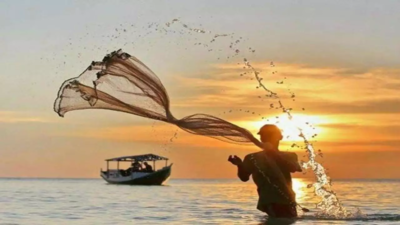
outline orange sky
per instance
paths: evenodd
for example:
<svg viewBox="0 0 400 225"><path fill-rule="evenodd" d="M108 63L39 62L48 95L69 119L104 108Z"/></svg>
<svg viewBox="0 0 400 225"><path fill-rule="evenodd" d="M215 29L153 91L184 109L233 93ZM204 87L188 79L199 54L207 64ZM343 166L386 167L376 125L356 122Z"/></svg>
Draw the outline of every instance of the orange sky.
<svg viewBox="0 0 400 225"><path fill-rule="evenodd" d="M0 65L3 69L0 111L0 177L99 177L99 169L105 166L104 159L118 156L153 153L168 157L174 163L172 178L234 178L237 170L226 160L230 154L242 156L258 150L255 146L243 146L226 143L206 137L194 136L179 130L177 138L170 141L177 129L171 125L110 111L90 110L67 113L65 118L60 118L51 109L59 87L64 80L76 76L94 60L99 60L108 52L122 47L152 68L162 81L170 95L172 111L178 118L196 113L206 113L217 116L244 127L255 133L265 123L276 123L288 135L282 143L281 150L295 151L304 160L304 150L290 147L294 143L300 144L295 128L300 125L310 137L314 131L305 122L313 124L318 135L312 139L315 149L321 149L324 156L317 159L326 167L333 178L400 178L400 172L396 170L400 153L399 149L400 75L398 40L400 33L394 31L388 24L400 19L396 13L374 12L368 15L364 5L349 6L352 10L337 4L329 9L317 4L313 5L326 13L306 13L310 7L299 5L293 12L278 3L258 1L253 3L276 9L266 15L261 7L254 7L232 0L232 8L216 12L213 6L208 10L192 7L194 3L181 2L174 10L150 1L142 3L140 10L127 2L117 10L104 14L110 3L99 3L93 8L85 4L75 7L66 6L62 9L57 4L21 6L11 4L1 7L0 15L4 15L10 22L1 33L6 53L0 56ZM210 40L191 34L162 36L158 33L149 33L148 25L154 22L163 24L178 15L193 26L201 26L219 33L234 33L242 38L240 49L254 48L256 53L241 52L239 56L227 59L231 40L221 40L212 51L195 47L194 43ZM245 71L242 67L244 57L248 58L256 69L260 71L266 86L280 95L285 106L293 109L296 127L277 109L270 108L271 103L277 106L277 101L258 97L267 94L259 89L250 73L240 77ZM116 29L128 28L127 34L114 37ZM365 20L375 29L364 27ZM164 13L145 13L158 9ZM41 15L46 15L53 20L43 20ZM14 16L22 13L24 18ZM246 17L246 24L241 15Z"/></svg>
<svg viewBox="0 0 400 225"><path fill-rule="evenodd" d="M253 146L240 146L186 133L171 125L114 112L93 110L67 113L64 119L48 115L31 115L27 113L2 112L0 123L12 132L6 133L5 138L14 140L14 144L7 147L25 151L18 157L12 157L13 151L5 152L5 160L0 166L3 176L88 177L97 177L99 168L105 166L103 159L117 156L152 152L169 157L174 164L173 177L186 178L215 178L235 176L235 169L226 160L229 154L245 155L258 149ZM318 136L312 139L316 149L322 149L324 156L318 158L329 170L331 176L335 178L398 178L400 173L394 169L400 155L396 149L400 140L396 132L400 125L397 119L396 90L389 88L381 88L376 96L369 101L366 97L374 85L381 85L399 83L400 79L393 76L394 70L375 69L358 74L353 74L348 78L338 78L337 74L345 69L310 68L282 63L282 69L278 66L279 75L272 78L276 80L280 77L287 76L287 81L297 96L295 101L287 98L288 107L293 107L296 125L304 128L310 138L314 131L304 123L309 122L315 126ZM285 134L292 135L283 141L281 149L298 152L300 159L305 160L304 150L289 147L294 143L301 144L295 126L278 110L269 108L273 100L262 101L256 96L263 92L254 88L253 82L237 78L240 73L226 65L210 66L210 74L205 78L188 78L177 76L173 78L182 85L172 88L172 111L181 116L196 112L204 112L219 116L247 128L254 133L263 123L274 123L281 127ZM280 93L285 93L285 89L271 82L271 86ZM175 93L191 93L186 97L174 98ZM169 141L178 129L177 138ZM262 120L258 113L270 119ZM213 91L202 92L205 87ZM250 113L246 113L238 109L247 109ZM90 118L91 114L96 114L96 118ZM254 66L263 69L262 64ZM375 105L382 107L380 112ZM42 151L39 157L36 151ZM383 79L383 73L387 78Z"/></svg>

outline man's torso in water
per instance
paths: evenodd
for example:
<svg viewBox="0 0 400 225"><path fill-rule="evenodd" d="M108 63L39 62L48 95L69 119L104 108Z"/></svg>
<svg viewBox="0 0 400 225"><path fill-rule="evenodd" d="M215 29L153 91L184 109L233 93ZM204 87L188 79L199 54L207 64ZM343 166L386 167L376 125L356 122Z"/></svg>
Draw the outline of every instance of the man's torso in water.
<svg viewBox="0 0 400 225"><path fill-rule="evenodd" d="M290 204L296 199L292 187L292 181L290 171L282 163L276 162L274 155L268 155L263 151L247 155L244 160L242 165L244 170L251 174L256 185L259 196L258 209L264 211L265 206L272 204ZM297 156L295 153L283 152L278 152L281 158L292 161L292 163L297 163ZM280 193L280 189L284 194ZM290 194L287 194L288 190Z"/></svg>

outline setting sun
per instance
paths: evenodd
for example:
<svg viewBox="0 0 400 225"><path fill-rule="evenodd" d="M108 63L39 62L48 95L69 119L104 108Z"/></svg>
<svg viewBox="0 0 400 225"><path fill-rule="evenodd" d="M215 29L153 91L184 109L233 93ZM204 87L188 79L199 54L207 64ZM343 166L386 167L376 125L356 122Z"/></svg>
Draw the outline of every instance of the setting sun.
<svg viewBox="0 0 400 225"><path fill-rule="evenodd" d="M262 126L266 124L274 124L278 126L281 130L284 136L284 140L293 141L302 141L302 138L298 135L300 135L300 128L308 140L314 136L323 134L324 129L319 126L323 124L328 124L333 121L329 118L321 116L312 116L301 114L292 114L292 119L289 119L288 114L282 114L273 117L269 117L263 120L255 121L247 121L239 123L253 132L257 133Z"/></svg>

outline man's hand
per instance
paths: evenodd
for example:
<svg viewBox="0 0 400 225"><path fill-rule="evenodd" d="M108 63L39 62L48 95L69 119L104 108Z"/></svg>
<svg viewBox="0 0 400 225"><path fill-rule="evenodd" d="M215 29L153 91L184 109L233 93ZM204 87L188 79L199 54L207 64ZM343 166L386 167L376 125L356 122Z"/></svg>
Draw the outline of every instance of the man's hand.
<svg viewBox="0 0 400 225"><path fill-rule="evenodd" d="M230 161L233 165L240 166L238 165L242 164L242 159L239 157L235 155L234 156L230 155L228 159L229 163Z"/></svg>
<svg viewBox="0 0 400 225"><path fill-rule="evenodd" d="M234 156L230 155L228 159L228 161L232 163L232 164L237 166L238 172L237 174L241 181L245 182L248 181L251 174L251 172L245 170L244 166L241 164L243 163L241 158L235 155Z"/></svg>

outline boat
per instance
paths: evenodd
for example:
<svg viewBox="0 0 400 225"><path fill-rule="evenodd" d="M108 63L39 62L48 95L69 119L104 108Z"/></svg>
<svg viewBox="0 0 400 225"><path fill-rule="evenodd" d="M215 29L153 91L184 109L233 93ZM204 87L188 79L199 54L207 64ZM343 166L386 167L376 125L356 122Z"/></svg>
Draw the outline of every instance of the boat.
<svg viewBox="0 0 400 225"><path fill-rule="evenodd" d="M124 156L105 160L107 163L107 171L100 170L100 176L106 181L111 184L136 185L161 185L166 182L169 177L170 177L172 164L168 165L168 158L152 154L143 154L145 155ZM153 162L153 166L151 171L147 170L139 170L133 166L136 163L145 163ZM119 168L121 162L125 163L128 162L132 164L132 167L125 170ZM165 159L165 165L162 169L156 170L156 161L161 161ZM117 162L117 169L110 169L109 166L110 162Z"/></svg>

